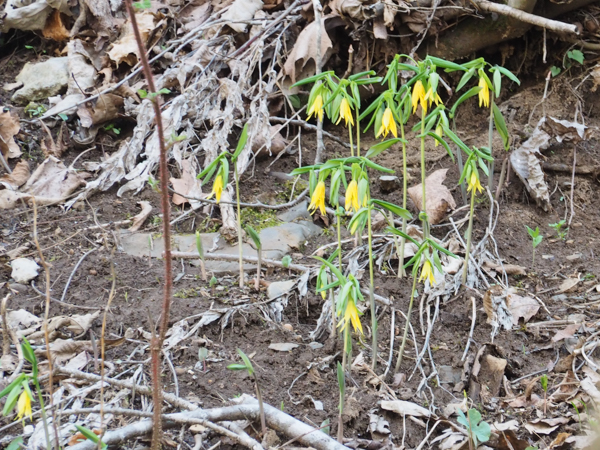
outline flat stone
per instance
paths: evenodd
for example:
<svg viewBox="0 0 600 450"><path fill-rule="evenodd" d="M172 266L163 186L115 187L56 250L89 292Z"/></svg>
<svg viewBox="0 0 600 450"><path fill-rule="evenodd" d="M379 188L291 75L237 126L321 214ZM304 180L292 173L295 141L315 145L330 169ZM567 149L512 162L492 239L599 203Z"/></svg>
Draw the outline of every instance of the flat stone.
<svg viewBox="0 0 600 450"><path fill-rule="evenodd" d="M290 343L272 343L274 344L270 344L268 348L272 350L284 352L288 352L300 346L298 344Z"/></svg>
<svg viewBox="0 0 600 450"><path fill-rule="evenodd" d="M542 255L542 259L547 260L552 260L556 257L553 255Z"/></svg>
<svg viewBox="0 0 600 450"><path fill-rule="evenodd" d="M551 300L556 301L565 301L567 300L567 296L564 294L558 294L551 297Z"/></svg>
<svg viewBox="0 0 600 450"><path fill-rule="evenodd" d="M581 253L576 253L566 257L567 260L570 261L577 261L583 259L583 254Z"/></svg>
<svg viewBox="0 0 600 450"><path fill-rule="evenodd" d="M23 83L23 87L14 93L11 99L16 103L25 104L32 101L45 100L49 97L60 94L67 86L69 80L68 61L68 57L60 57L58 58L51 58L45 61L37 63L27 63L16 78L17 81Z"/></svg>
<svg viewBox="0 0 600 450"><path fill-rule="evenodd" d="M462 368L455 368L451 366L438 366L438 374L440 379L440 383L445 384L455 384L461 381Z"/></svg>
<svg viewBox="0 0 600 450"><path fill-rule="evenodd" d="M33 260L29 258L17 258L10 263L12 268L11 276L17 283L26 284L30 281L38 276L38 271L40 268L37 263Z"/></svg>
<svg viewBox="0 0 600 450"><path fill-rule="evenodd" d="M400 188L400 182L398 176L389 175L379 176L379 182L380 190L384 193L389 193L394 191Z"/></svg>
<svg viewBox="0 0 600 450"><path fill-rule="evenodd" d="M291 222L295 221L299 219L304 219L308 221L312 221L311 216L307 209L309 203L305 200L292 207L278 214L277 217L280 220L284 222Z"/></svg>
<svg viewBox="0 0 600 450"><path fill-rule="evenodd" d="M280 297L288 292L293 289L296 284L296 280L287 280L289 281L274 282L270 283L267 289L267 293L269 300L275 299Z"/></svg>

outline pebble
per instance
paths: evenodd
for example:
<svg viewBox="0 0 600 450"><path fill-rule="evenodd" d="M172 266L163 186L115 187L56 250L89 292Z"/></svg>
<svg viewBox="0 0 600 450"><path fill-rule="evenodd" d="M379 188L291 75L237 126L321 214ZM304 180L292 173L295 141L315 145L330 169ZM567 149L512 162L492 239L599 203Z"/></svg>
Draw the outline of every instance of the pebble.
<svg viewBox="0 0 600 450"><path fill-rule="evenodd" d="M552 260L556 257L555 256L550 254L548 255L542 255L542 259L548 260Z"/></svg>
<svg viewBox="0 0 600 450"><path fill-rule="evenodd" d="M575 261L580 260L583 258L583 254L581 253L576 253L571 255L570 255L565 258L569 261Z"/></svg>
<svg viewBox="0 0 600 450"><path fill-rule="evenodd" d="M97 271L94 269L90 269L89 271L90 275L94 275L93 276L97 275Z"/></svg>
<svg viewBox="0 0 600 450"><path fill-rule="evenodd" d="M293 330L293 326L290 324L286 324L282 325L282 327L284 330L292 332Z"/></svg>

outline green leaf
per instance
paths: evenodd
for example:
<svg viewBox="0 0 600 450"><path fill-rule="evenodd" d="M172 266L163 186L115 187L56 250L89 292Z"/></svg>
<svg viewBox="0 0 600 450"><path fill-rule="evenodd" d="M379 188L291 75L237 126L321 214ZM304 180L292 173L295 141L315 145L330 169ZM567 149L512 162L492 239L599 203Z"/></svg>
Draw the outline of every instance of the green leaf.
<svg viewBox="0 0 600 450"><path fill-rule="evenodd" d="M23 338L22 346L23 355L28 362L32 365L32 374L34 378L37 378L38 370L38 366L37 359L33 350L30 344L26 338Z"/></svg>
<svg viewBox="0 0 600 450"><path fill-rule="evenodd" d="M453 118L459 105L468 99L476 95L481 91L482 87L478 86L474 86L476 87L471 88L460 97L459 98L452 107L450 111L450 116Z"/></svg>
<svg viewBox="0 0 600 450"><path fill-rule="evenodd" d="M11 392L16 386L21 384L22 382L26 377L26 375L22 373L5 388L0 392L0 398L2 398Z"/></svg>
<svg viewBox="0 0 600 450"><path fill-rule="evenodd" d="M254 373L254 369L250 360L242 350L238 348L237 351L240 356L245 364L245 365L248 370L249 375L253 375Z"/></svg>
<svg viewBox="0 0 600 450"><path fill-rule="evenodd" d="M197 175L197 179L200 179L205 178L202 182L202 184L205 184L212 176L216 168L217 164L219 164L221 157L219 156L208 165L201 173Z"/></svg>
<svg viewBox="0 0 600 450"><path fill-rule="evenodd" d="M320 428L321 432L325 433L327 435L331 434L330 433L330 419L328 418L321 423Z"/></svg>
<svg viewBox="0 0 600 450"><path fill-rule="evenodd" d="M545 374L540 377L540 381L542 388L545 392L547 392L548 386L548 379L547 374Z"/></svg>
<svg viewBox="0 0 600 450"><path fill-rule="evenodd" d="M201 362L205 361L208 355L208 349L205 347L200 347L198 353L198 358L199 362Z"/></svg>
<svg viewBox="0 0 600 450"><path fill-rule="evenodd" d="M380 206L385 209L400 217L404 218L408 220L412 219L412 215L407 210L389 202L381 200L376 199L372 199L370 203Z"/></svg>
<svg viewBox="0 0 600 450"><path fill-rule="evenodd" d="M292 259L290 255L285 255L282 259L282 261L281 261L284 268L288 268L292 261Z"/></svg>
<svg viewBox="0 0 600 450"><path fill-rule="evenodd" d="M497 130L501 136L503 140L505 150L509 151L510 145L510 141L509 134L507 128L506 123L503 116L495 102L492 102L494 121Z"/></svg>
<svg viewBox="0 0 600 450"><path fill-rule="evenodd" d="M258 233L249 225L245 228L246 231L253 241L255 245L259 251L262 249L262 246L260 238Z"/></svg>
<svg viewBox="0 0 600 450"><path fill-rule="evenodd" d="M61 114L58 114L59 118L60 118L64 121L67 121L68 119L68 115L63 113L59 113ZM10 445L9 446L10 448Z"/></svg>
<svg viewBox="0 0 600 450"><path fill-rule="evenodd" d="M365 156L367 158L372 158L378 155L393 145L399 142L404 141L400 138L393 138L388 140L381 142L370 147Z"/></svg>
<svg viewBox="0 0 600 450"><path fill-rule="evenodd" d="M170 90L166 88L164 88L160 89L157 93L158 94L164 95L172 93L171 92Z"/></svg>
<svg viewBox="0 0 600 450"><path fill-rule="evenodd" d="M346 277L344 277L343 273L330 261L329 261L317 256L313 256L313 258L319 261L323 264L329 268L339 281L344 282L346 281Z"/></svg>
<svg viewBox="0 0 600 450"><path fill-rule="evenodd" d="M579 64L583 64L585 58L584 53L579 50L575 49L567 52L567 56L571 59L578 62Z"/></svg>
<svg viewBox="0 0 600 450"><path fill-rule="evenodd" d="M7 446L5 450L18 450L23 447L24 447L23 443L24 439L22 436L20 436L11 441L9 445Z"/></svg>
<svg viewBox="0 0 600 450"><path fill-rule="evenodd" d="M431 131L427 133L427 135L433 138L443 146L446 150L448 154L451 158L453 163L454 161L454 155L448 145L443 138L438 135L435 133Z"/></svg>
<svg viewBox="0 0 600 450"><path fill-rule="evenodd" d="M246 370L247 368L245 365L236 363L233 363L227 366L228 371L229 370Z"/></svg>
<svg viewBox="0 0 600 450"><path fill-rule="evenodd" d="M333 72L322 72L322 73L306 78L297 82L290 87L296 87L315 82L324 78L329 74Z"/></svg>
<svg viewBox="0 0 600 450"><path fill-rule="evenodd" d="M138 89L137 91L138 95L141 99L145 99L148 95L148 92L146 90L142 89Z"/></svg>
<svg viewBox="0 0 600 450"><path fill-rule="evenodd" d="M246 144L248 136L248 124L247 122L244 126L235 151L232 157L232 162L235 163L239 155L243 149Z"/></svg>
<svg viewBox="0 0 600 450"><path fill-rule="evenodd" d="M497 97L500 95L501 87L501 72L497 70L493 70L493 84L495 96Z"/></svg>
<svg viewBox="0 0 600 450"><path fill-rule="evenodd" d="M552 77L555 77L561 73L561 68L556 66L552 66L550 70Z"/></svg>
<svg viewBox="0 0 600 450"><path fill-rule="evenodd" d="M421 244L420 243L410 236L401 231L394 227L390 226L385 229L386 232L402 237L416 245L417 247Z"/></svg>
<svg viewBox="0 0 600 450"><path fill-rule="evenodd" d="M329 203L332 205L337 205L339 200L339 191L341 183L342 173L344 172L340 169L334 171L331 177L330 190Z"/></svg>
<svg viewBox="0 0 600 450"><path fill-rule="evenodd" d="M385 167L377 164L366 158L362 159L368 167L375 170L386 173L394 173L394 170Z"/></svg>
<svg viewBox="0 0 600 450"><path fill-rule="evenodd" d="M349 82L350 81L356 81L361 78L372 76L376 75L376 72L372 70L368 70L370 71L365 71L354 74L348 77Z"/></svg>
<svg viewBox="0 0 600 450"><path fill-rule="evenodd" d="M75 426L80 433L87 439L91 441L96 444L100 442L99 438L93 431L88 428L75 424ZM107 444L101 442L101 446L103 449L107 448Z"/></svg>
<svg viewBox="0 0 600 450"><path fill-rule="evenodd" d="M472 67L463 75L459 83L456 88L456 92L460 90L467 84L474 74L477 68L473 67Z"/></svg>
<svg viewBox="0 0 600 450"><path fill-rule="evenodd" d="M470 435L473 439L476 447L478 447L479 443L487 442L489 440L491 433L491 429L490 425L483 421L481 415L477 410L472 408L467 412L468 419L460 409L456 410L459 414L457 421L466 427Z"/></svg>
<svg viewBox="0 0 600 450"><path fill-rule="evenodd" d="M470 149L462 141L450 128L444 125L442 127L443 130L445 135L447 136L466 153L468 154L470 153Z"/></svg>
<svg viewBox="0 0 600 450"><path fill-rule="evenodd" d="M512 72L505 68L501 66L496 66L496 69L500 71L503 75L507 77L511 80L519 85L520 85L520 81Z"/></svg>
<svg viewBox="0 0 600 450"><path fill-rule="evenodd" d="M461 71L467 71L467 68L462 65L456 64L456 63L432 56L426 57L437 66L443 68L446 72Z"/></svg>
<svg viewBox="0 0 600 450"><path fill-rule="evenodd" d="M362 232L366 224L369 212L367 208L362 208L354 214L348 225L348 230L349 228L350 233L354 234L358 231Z"/></svg>
<svg viewBox="0 0 600 450"><path fill-rule="evenodd" d="M13 409L17 403L18 398L22 391L22 384L19 385L12 389L8 396L2 412L4 416L7 416Z"/></svg>

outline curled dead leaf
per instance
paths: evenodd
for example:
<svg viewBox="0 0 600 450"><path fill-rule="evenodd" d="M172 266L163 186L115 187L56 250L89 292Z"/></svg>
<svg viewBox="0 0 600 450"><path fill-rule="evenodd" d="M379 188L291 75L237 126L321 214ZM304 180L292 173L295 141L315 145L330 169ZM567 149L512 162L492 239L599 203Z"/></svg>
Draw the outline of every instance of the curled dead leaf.
<svg viewBox="0 0 600 450"><path fill-rule="evenodd" d="M14 168L11 174L6 174L0 177L0 183L4 183L13 190L17 189L21 186L26 183L30 176L29 164L26 160L21 160Z"/></svg>
<svg viewBox="0 0 600 450"><path fill-rule="evenodd" d="M9 112L0 113L0 151L5 158L7 159L19 157L22 153L18 145L14 140L14 136L18 134L20 130L19 118L14 116Z"/></svg>
<svg viewBox="0 0 600 450"><path fill-rule="evenodd" d="M152 211L152 207L149 201L141 201L137 203L142 207L141 213L139 213L133 218L131 228L130 226L129 231L134 232L139 230L145 221L150 215Z"/></svg>
<svg viewBox="0 0 600 450"><path fill-rule="evenodd" d="M443 183L446 178L448 169L439 169L431 174L425 179L426 191L426 211L430 224L437 224L443 220L448 212L456 209L456 204L451 192ZM415 206L420 210L421 208L423 195L421 183L408 189L408 193Z"/></svg>

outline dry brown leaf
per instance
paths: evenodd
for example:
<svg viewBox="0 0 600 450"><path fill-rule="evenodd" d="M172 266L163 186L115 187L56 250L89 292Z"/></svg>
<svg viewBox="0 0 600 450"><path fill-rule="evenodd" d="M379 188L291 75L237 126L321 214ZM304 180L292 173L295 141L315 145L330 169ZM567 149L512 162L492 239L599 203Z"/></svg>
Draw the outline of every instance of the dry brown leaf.
<svg viewBox="0 0 600 450"><path fill-rule="evenodd" d="M0 150L3 156L7 159L20 157L22 153L18 145L14 140L14 136L18 134L20 130L19 118L14 116L9 112L0 113Z"/></svg>
<svg viewBox="0 0 600 450"><path fill-rule="evenodd" d="M254 16L256 12L263 8L263 4L262 0L235 0L227 11L222 15L222 19L230 22L226 24L231 28L239 33L245 32L247 28L247 24L243 23L231 23L234 22L238 22L251 20Z"/></svg>
<svg viewBox="0 0 600 450"><path fill-rule="evenodd" d="M139 57L139 53L132 26L129 20L124 27L119 39L114 44L112 48L108 53L108 57L116 63L117 67L123 62L131 66L136 64ZM146 43L150 32L154 27L154 15L147 12L142 12L135 15L143 42Z"/></svg>
<svg viewBox="0 0 600 450"><path fill-rule="evenodd" d="M425 181L426 189L426 211L430 224L436 224L440 222L444 219L448 212L456 208L456 204L451 192L443 183L446 177L448 169L439 169L428 176ZM408 189L408 193L416 208L420 210L422 205L422 183Z"/></svg>
<svg viewBox="0 0 600 450"><path fill-rule="evenodd" d="M43 36L48 39L51 39L57 41L63 41L69 39L70 34L62 21L61 14L59 10L54 10L47 19L44 29L42 31Z"/></svg>
<svg viewBox="0 0 600 450"><path fill-rule="evenodd" d="M87 440L87 438L80 432L76 432L78 433L73 434L69 440L67 445L70 446L75 446L75 445ZM104 432L100 429L92 429L93 433L99 436Z"/></svg>
<svg viewBox="0 0 600 450"><path fill-rule="evenodd" d="M580 328L580 324L570 324L572 325L568 325L565 329L561 330L560 330L553 336L552 341L553 342L558 342L566 338L572 337L576 331Z"/></svg>
<svg viewBox="0 0 600 450"><path fill-rule="evenodd" d="M139 230L145 221L150 215L152 211L152 207L149 201L141 201L137 203L142 207L142 211L133 218L131 228L130 226L129 231L134 232Z"/></svg>
<svg viewBox="0 0 600 450"><path fill-rule="evenodd" d="M525 267L519 265L507 264L499 265L489 260L485 260L484 264L484 268L493 270L499 272L504 272L509 275L521 275L526 276L526 271Z"/></svg>
<svg viewBox="0 0 600 450"><path fill-rule="evenodd" d="M573 290L577 285L580 281L578 278L569 278L565 280L561 283L561 284L556 292L556 294L560 294L568 292Z"/></svg>
<svg viewBox="0 0 600 450"><path fill-rule="evenodd" d="M16 190L21 186L26 183L30 176L29 165L27 161L21 160L14 168L11 174L6 174L0 177L0 183L4 183L8 185L11 189Z"/></svg>
<svg viewBox="0 0 600 450"><path fill-rule="evenodd" d="M314 74L316 65L316 53L317 33L319 26L314 21L305 27L298 37L284 65L284 73L289 76L294 84L298 78L303 78ZM326 15L321 21L321 60L323 65L328 60L331 55L333 44L326 31L325 24L326 20L335 15Z"/></svg>
<svg viewBox="0 0 600 450"><path fill-rule="evenodd" d="M108 94L104 94L94 101L85 103L78 108L77 113L81 120L81 125L84 127L89 128L95 125L104 123L116 119L122 111L124 100L121 96L110 93Z"/></svg>
<svg viewBox="0 0 600 450"><path fill-rule="evenodd" d="M557 436L550 444L547 448L547 450L552 450L560 448L562 448L565 442L571 435L570 433L566 433L562 432L557 435Z"/></svg>
<svg viewBox="0 0 600 450"><path fill-rule="evenodd" d="M526 324L538 311L540 307L539 303L535 299L528 297L524 297L514 294L509 293L508 296L510 310L512 314L513 325L518 325L521 318L522 318Z"/></svg>
<svg viewBox="0 0 600 450"><path fill-rule="evenodd" d="M52 199L59 202L65 199L80 186L85 183L82 174L69 169L60 161L56 158L50 156L41 164L38 167L34 172L23 189L26 192L35 196L37 201L38 197L42 199Z"/></svg>
<svg viewBox="0 0 600 450"><path fill-rule="evenodd" d="M212 6L210 2L206 2L199 5L194 5L194 1L182 8L180 12L178 17L184 24L184 28L185 32L190 31L199 26L207 20L210 16L212 10Z"/></svg>
<svg viewBox="0 0 600 450"><path fill-rule="evenodd" d="M560 425L564 425L570 423L570 419L566 417L556 417L558 418L542 419L538 419L528 422L523 426L532 434L550 434L557 429Z"/></svg>
<svg viewBox="0 0 600 450"><path fill-rule="evenodd" d="M510 302L506 293L502 287L498 285L494 285L484 294L483 303L484 309L487 315L487 323L492 325L492 338L494 337L500 327L506 330L512 329L513 319L510 307Z"/></svg>
<svg viewBox="0 0 600 450"><path fill-rule="evenodd" d="M189 196L191 191L199 180L198 181L192 168L192 163L189 159L182 161L182 171L181 178L170 178L170 182L171 182L175 191L184 195ZM177 194L173 194L172 200L175 205L179 205L189 203L188 199Z"/></svg>

